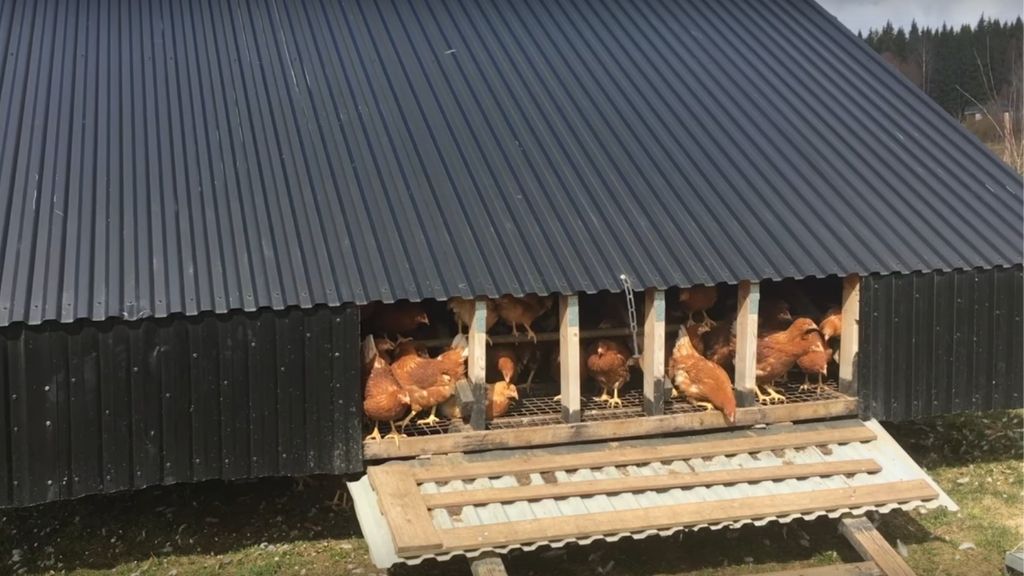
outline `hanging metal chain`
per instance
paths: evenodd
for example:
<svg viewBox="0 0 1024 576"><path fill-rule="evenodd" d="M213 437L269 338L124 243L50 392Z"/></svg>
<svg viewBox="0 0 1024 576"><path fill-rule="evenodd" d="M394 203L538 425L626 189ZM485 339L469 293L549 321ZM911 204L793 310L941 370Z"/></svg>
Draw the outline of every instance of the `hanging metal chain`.
<svg viewBox="0 0 1024 576"><path fill-rule="evenodd" d="M640 352L638 345L638 338L637 333L638 329L636 309L633 289L629 277L623 274L619 276L624 288L627 302L629 323L632 336L634 357L640 357Z"/></svg>

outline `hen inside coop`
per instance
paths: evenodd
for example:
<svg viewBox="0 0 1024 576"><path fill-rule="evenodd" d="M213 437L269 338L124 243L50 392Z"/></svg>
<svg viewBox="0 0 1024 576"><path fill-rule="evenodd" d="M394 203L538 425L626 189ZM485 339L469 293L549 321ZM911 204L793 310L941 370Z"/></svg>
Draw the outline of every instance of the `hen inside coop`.
<svg viewBox="0 0 1024 576"><path fill-rule="evenodd" d="M810 408L836 401L847 401L839 410L851 413L853 391L840 388L840 345L843 335L843 304L851 292L848 280L832 277L742 285L697 286L634 293L630 290L566 296L505 296L495 299L406 302L367 305L362 311L364 407L367 424L367 447L384 444L401 446L404 440L466 432L499 431L644 419L665 424L648 431L664 433L687 428L718 428L763 422L764 414L749 409L787 407L790 420L820 418L840 414ZM629 430L606 429L578 439L632 435ZM497 434L493 438L499 445L528 444L529 438L501 440Z"/></svg>

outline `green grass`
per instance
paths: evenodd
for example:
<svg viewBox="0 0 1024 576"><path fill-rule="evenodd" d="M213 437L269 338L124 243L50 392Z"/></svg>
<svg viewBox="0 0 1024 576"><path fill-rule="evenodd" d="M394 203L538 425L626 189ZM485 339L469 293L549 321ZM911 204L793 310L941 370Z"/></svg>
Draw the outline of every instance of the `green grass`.
<svg viewBox="0 0 1024 576"><path fill-rule="evenodd" d="M174 575L379 574L370 562L340 478L321 477L300 485L290 478L238 483L211 482L149 489L131 493L91 497L0 513L0 573L103 575ZM1003 554L1024 539L1024 470L1021 432L1024 422L1021 411L954 416L888 426L892 433L961 507L961 512L894 513L883 516L878 528L894 546L898 539L909 551L908 562L920 575L1000 574ZM514 553L506 559L512 574L666 574L730 575L858 560L856 553L837 532L832 519L724 531L701 531L668 538L653 538ZM465 561L394 569L397 575L467 574ZM974 549L959 549L968 542Z"/></svg>

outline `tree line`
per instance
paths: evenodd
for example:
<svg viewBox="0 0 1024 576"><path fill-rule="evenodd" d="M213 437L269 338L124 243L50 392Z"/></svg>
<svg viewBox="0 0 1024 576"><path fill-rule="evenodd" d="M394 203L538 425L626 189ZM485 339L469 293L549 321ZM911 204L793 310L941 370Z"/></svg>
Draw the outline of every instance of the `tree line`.
<svg viewBox="0 0 1024 576"><path fill-rule="evenodd" d="M908 31L889 22L880 29L870 29L866 35L858 33L876 52L934 99L940 106L958 118L975 100L992 113L1006 109L1019 110L1021 105L1022 65L1022 45L1024 41L1024 23L1020 17L1011 22L982 17L974 26L966 24L958 28L943 24L941 28L920 27L913 21Z"/></svg>

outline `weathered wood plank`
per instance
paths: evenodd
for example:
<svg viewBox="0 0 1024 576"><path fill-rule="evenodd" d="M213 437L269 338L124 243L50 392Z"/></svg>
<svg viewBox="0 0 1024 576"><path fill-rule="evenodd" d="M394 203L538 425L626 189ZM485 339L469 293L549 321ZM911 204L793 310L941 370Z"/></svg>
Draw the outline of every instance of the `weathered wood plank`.
<svg viewBox="0 0 1024 576"><path fill-rule="evenodd" d="M697 502L624 511L594 513L448 529L441 532L444 551L456 551L534 542L549 541L648 530L654 530L786 515L835 510L841 508L877 505L930 499L936 497L936 491L923 480L886 483L861 487L843 488L722 500L714 502Z"/></svg>
<svg viewBox="0 0 1024 576"><path fill-rule="evenodd" d="M863 562L813 567L799 568L790 570L769 572L770 573L758 573L757 576L884 576L883 573L874 562L866 561Z"/></svg>
<svg viewBox="0 0 1024 576"><path fill-rule="evenodd" d="M522 428L403 438L400 443L370 441L364 442L364 460L375 460L444 453L471 452L528 446L540 446L610 439L620 439L692 431L730 428L720 412L712 411L626 419L615 421L590 422ZM744 408L737 409L737 426L743 426L831 418L857 414L858 406L855 397L793 404Z"/></svg>
<svg viewBox="0 0 1024 576"><path fill-rule="evenodd" d="M665 341L666 331L666 308L664 291L655 289L647 289L645 297L644 336L642 363L644 382L644 413L651 416L664 414L665 380L664 376L666 345Z"/></svg>
<svg viewBox="0 0 1024 576"><path fill-rule="evenodd" d="M486 405L485 390L487 337L486 330L487 298L477 298L475 302L473 319L469 327L468 342L467 377L470 383L473 396L473 402L470 412L470 427L476 430L482 430L486 428L485 403Z"/></svg>
<svg viewBox="0 0 1024 576"><path fill-rule="evenodd" d="M423 495L423 503L430 509L508 502L614 494L625 492L655 491L702 486L727 485L749 482L773 481L798 478L838 476L880 472L882 468L877 462L871 459L787 465L688 473L675 473L657 476L626 477L501 488L476 489Z"/></svg>
<svg viewBox="0 0 1024 576"><path fill-rule="evenodd" d="M759 284L744 281L739 284L738 295L736 327L735 384L737 395L737 402L739 406L749 407L756 404L755 387L758 320L760 293Z"/></svg>
<svg viewBox="0 0 1024 576"><path fill-rule="evenodd" d="M408 467L400 465L384 465L368 468L367 473L374 490L377 494L381 510L388 523L396 550L400 554L415 554L426 553L440 549L442 542L427 509L423 503L419 489Z"/></svg>
<svg viewBox="0 0 1024 576"><path fill-rule="evenodd" d="M569 423L578 423L581 418L581 406L580 333L578 299L576 294L560 296L559 308L560 316L560 333L559 344L561 401L563 421Z"/></svg>
<svg viewBox="0 0 1024 576"><path fill-rule="evenodd" d="M886 576L914 576L914 572L899 554L888 543L869 520L862 518L844 518L840 524L840 531L860 554L867 560L873 561Z"/></svg>
<svg viewBox="0 0 1024 576"><path fill-rule="evenodd" d="M494 477L510 474L518 474L608 466L623 466L632 464L726 455L809 446L873 441L877 435L864 425L831 429L755 435L717 440L661 446L621 448L613 445L603 445L596 449L585 450L571 454L526 456L519 458L490 462L466 463L452 466L445 462L428 463L412 469L412 473L419 482Z"/></svg>
<svg viewBox="0 0 1024 576"><path fill-rule="evenodd" d="M850 275L845 278L843 284L842 307L842 322L840 340L839 379L839 390L844 394L857 397L856 367L859 348L860 277L856 275Z"/></svg>
<svg viewBox="0 0 1024 576"><path fill-rule="evenodd" d="M501 557L493 553L486 553L477 557L469 559L471 574L474 576L507 576L507 572Z"/></svg>

